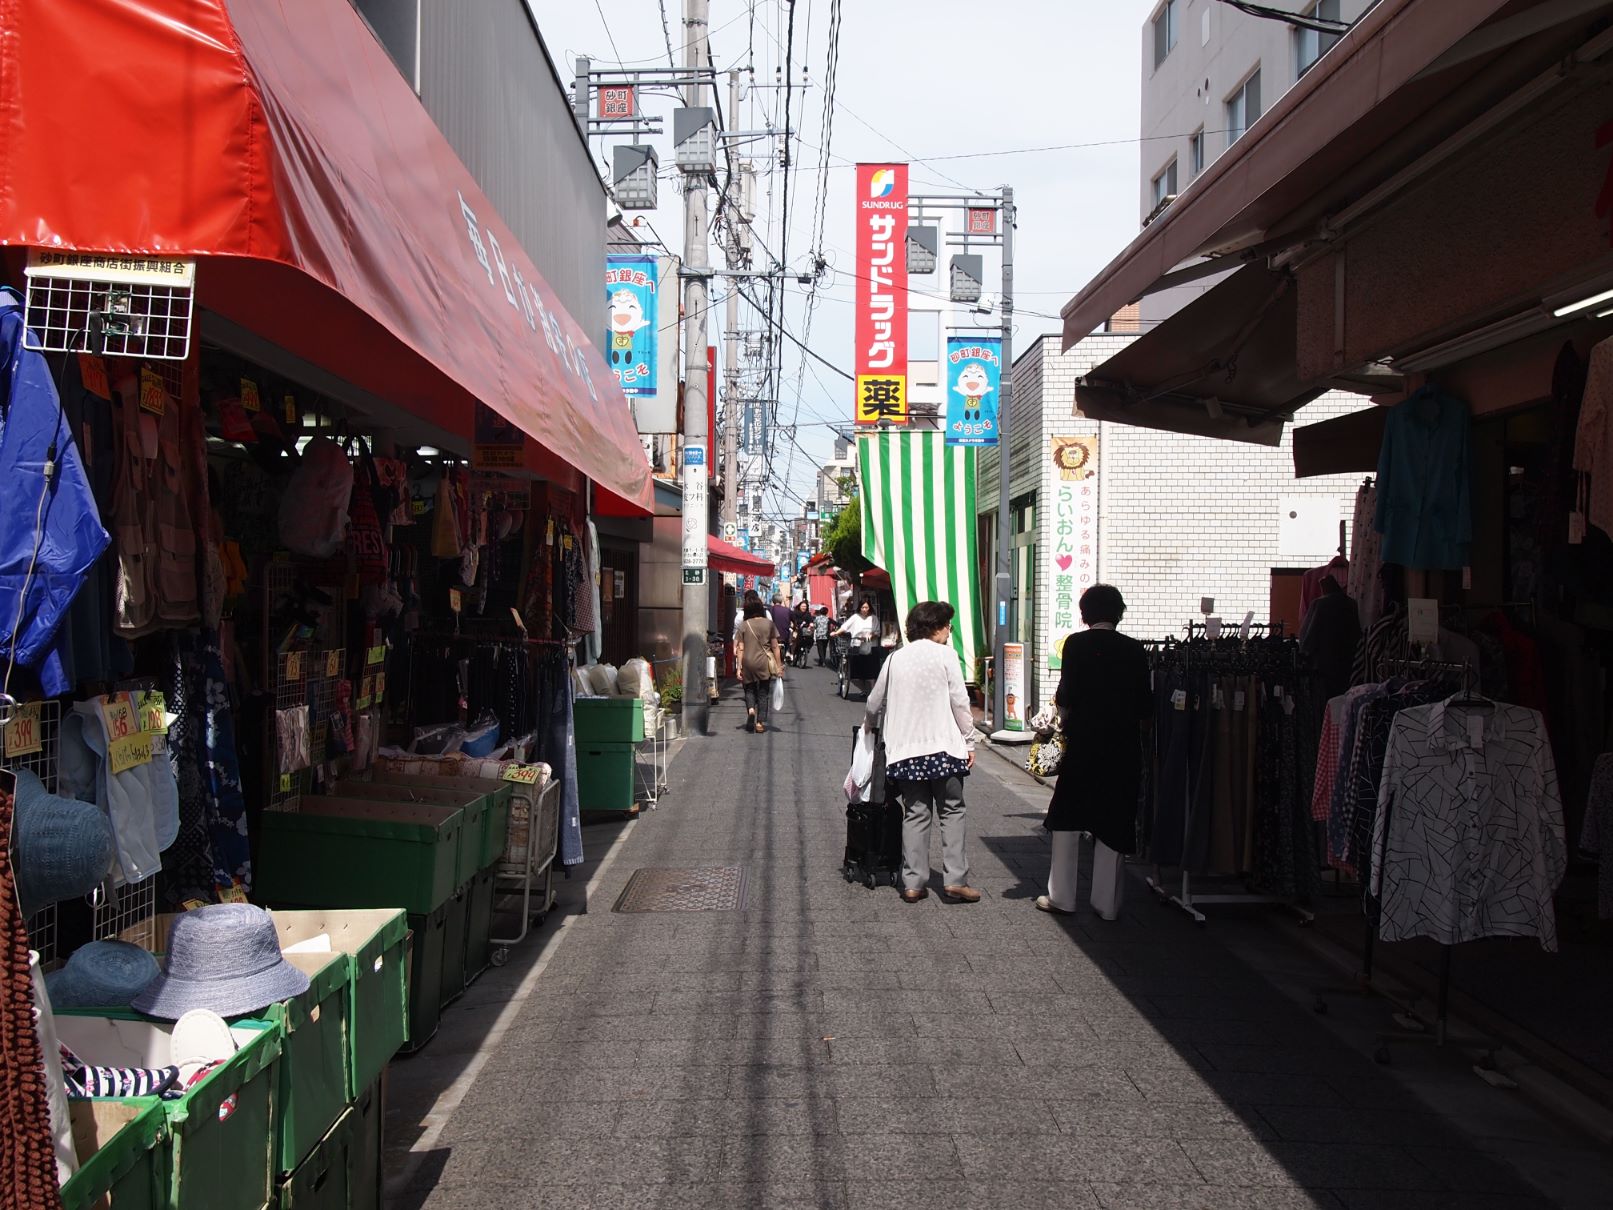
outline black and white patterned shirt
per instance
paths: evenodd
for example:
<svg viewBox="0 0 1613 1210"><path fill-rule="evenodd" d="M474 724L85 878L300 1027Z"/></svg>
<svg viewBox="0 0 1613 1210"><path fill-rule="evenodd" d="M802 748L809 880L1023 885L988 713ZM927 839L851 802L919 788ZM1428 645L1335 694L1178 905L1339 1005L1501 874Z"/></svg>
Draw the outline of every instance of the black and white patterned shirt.
<svg viewBox="0 0 1613 1210"><path fill-rule="evenodd" d="M1448 945L1495 935L1536 936L1548 952L1557 946L1553 897L1566 869L1565 825L1557 775L1542 716L1536 710L1500 703L1483 710L1451 705L1451 700L1402 710L1395 716L1382 774L1373 837L1373 852L1385 854L1381 866L1371 871L1371 891L1381 902L1380 936L1387 941L1426 935Z"/></svg>

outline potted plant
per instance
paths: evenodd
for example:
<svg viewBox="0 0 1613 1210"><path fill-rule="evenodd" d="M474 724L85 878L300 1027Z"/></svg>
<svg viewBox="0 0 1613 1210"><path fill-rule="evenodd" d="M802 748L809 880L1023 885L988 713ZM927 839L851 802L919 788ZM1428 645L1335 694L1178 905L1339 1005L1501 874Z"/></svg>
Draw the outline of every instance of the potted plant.
<svg viewBox="0 0 1613 1210"><path fill-rule="evenodd" d="M657 681L657 690L660 696L660 706L668 726L668 740L675 739L681 728L681 716L683 701L682 668L680 664L674 663L662 672Z"/></svg>

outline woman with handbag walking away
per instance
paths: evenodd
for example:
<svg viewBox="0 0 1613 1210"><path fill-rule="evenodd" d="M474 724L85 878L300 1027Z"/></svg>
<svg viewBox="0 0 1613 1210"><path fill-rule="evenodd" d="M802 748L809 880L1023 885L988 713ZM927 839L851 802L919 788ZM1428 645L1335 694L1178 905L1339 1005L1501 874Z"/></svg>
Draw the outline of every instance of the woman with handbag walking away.
<svg viewBox="0 0 1613 1210"><path fill-rule="evenodd" d="M770 715L773 678L782 677L783 657L776 626L771 616L760 600L747 598L744 608L744 617L736 637L739 669L747 707L746 732L765 733Z"/></svg>
<svg viewBox="0 0 1613 1210"><path fill-rule="evenodd" d="M912 608L906 620L907 644L885 661L866 703L865 726L879 728L887 752L886 781L902 804L902 900L915 904L929 895L931 815L939 816L942 838L944 875L943 894L951 902L975 903L981 893L967 885L966 831L963 781L974 764L974 724L956 650L950 645L954 607L947 602L925 601Z"/></svg>
<svg viewBox="0 0 1613 1210"><path fill-rule="evenodd" d="M1102 918L1112 920L1118 915L1124 876L1124 855L1135 852L1143 756L1143 727L1150 714L1153 701L1147 657L1142 644L1116 631L1126 608L1120 592L1110 585L1095 585L1082 594L1078 605L1087 630L1068 636L1062 650L1062 669L1055 699L1066 749L1044 826L1052 833L1052 859L1047 892L1034 902L1044 913L1075 914L1081 832L1088 832L1095 840L1090 903Z"/></svg>

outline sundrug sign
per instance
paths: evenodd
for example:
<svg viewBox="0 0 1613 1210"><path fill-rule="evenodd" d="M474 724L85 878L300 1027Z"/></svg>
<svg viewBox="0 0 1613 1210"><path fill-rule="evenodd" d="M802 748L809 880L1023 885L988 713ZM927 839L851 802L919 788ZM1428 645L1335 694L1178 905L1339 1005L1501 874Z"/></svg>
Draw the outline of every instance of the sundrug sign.
<svg viewBox="0 0 1613 1210"><path fill-rule="evenodd" d="M856 194L855 419L858 424L908 423L909 411L907 396L907 366L908 290L905 249L908 196L908 166L904 164L858 164Z"/></svg>

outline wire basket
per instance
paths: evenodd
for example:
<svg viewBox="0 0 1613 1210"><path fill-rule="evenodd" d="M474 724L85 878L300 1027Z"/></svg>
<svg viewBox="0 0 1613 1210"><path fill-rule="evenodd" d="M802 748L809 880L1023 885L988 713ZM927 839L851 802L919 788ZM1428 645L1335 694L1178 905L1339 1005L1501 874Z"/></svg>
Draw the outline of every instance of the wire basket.
<svg viewBox="0 0 1613 1210"><path fill-rule="evenodd" d="M113 356L182 361L189 355L194 307L195 262L176 258L129 257L55 250L33 250L25 273L27 280L25 323L37 343L29 346L43 352L90 352Z"/></svg>

